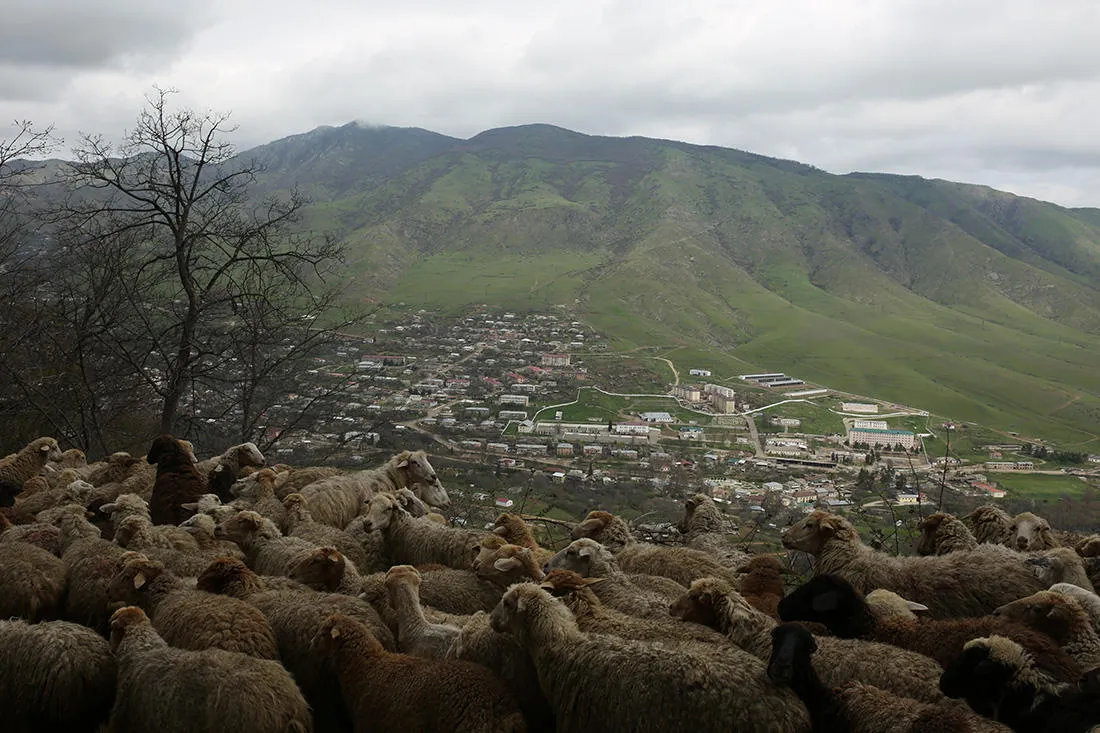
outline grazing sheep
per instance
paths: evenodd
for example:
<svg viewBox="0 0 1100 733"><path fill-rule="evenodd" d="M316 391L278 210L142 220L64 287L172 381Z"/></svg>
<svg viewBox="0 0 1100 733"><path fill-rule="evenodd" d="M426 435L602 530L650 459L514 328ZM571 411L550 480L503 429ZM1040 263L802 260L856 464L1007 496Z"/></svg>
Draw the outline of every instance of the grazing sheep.
<svg viewBox="0 0 1100 733"><path fill-rule="evenodd" d="M927 702L934 702L942 698L938 688L938 682L942 669L938 663L926 656L885 644L853 639L822 637L819 641L820 652L815 658L815 667L827 684L834 686L853 681L871 684L891 692ZM703 624L722 632L738 646L765 661L771 654L771 632L777 622L748 604L738 592L721 580L709 578L695 581L692 586L669 610L674 617Z"/></svg>
<svg viewBox="0 0 1100 733"><path fill-rule="evenodd" d="M0 620L0 656L3 660L3 672L0 676L0 698L3 702L3 729L12 733L45 733L49 731L76 733L96 733L106 721L115 697L116 667L106 640L95 632L77 624L61 621L49 621L30 625L20 620Z"/></svg>
<svg viewBox="0 0 1100 733"><path fill-rule="evenodd" d="M118 692L109 722L111 731L156 731L160 733L195 733L233 730L240 733L282 731L304 733L314 730L309 709L293 678L278 662L217 649L194 651L171 647L156 633L142 609L126 606L112 614L110 644L118 662Z"/></svg>
<svg viewBox="0 0 1100 733"><path fill-rule="evenodd" d="M287 536L298 537L318 545L335 547L358 568L364 569L372 567L379 562L378 558L372 559L358 539L341 529L314 521L308 509L308 502L301 494L293 493L286 496L282 501L286 511L283 528Z"/></svg>
<svg viewBox="0 0 1100 733"><path fill-rule="evenodd" d="M469 568L479 553L481 535L466 530L441 526L426 518L414 519L404 510L393 496L388 494L377 494L370 500L367 515L363 522L363 528L368 531L380 530L384 540L386 553L392 564L408 564L416 566L425 564L436 563L459 569Z"/></svg>
<svg viewBox="0 0 1100 733"><path fill-rule="evenodd" d="M146 461L157 466L155 480L149 500L150 515L154 524L177 525L190 515L181 505L196 501L205 492L205 480L196 468L193 459L193 453L184 445L170 435L162 435L154 440L146 456Z"/></svg>
<svg viewBox="0 0 1100 733"><path fill-rule="evenodd" d="M1049 590L1044 590L1004 605L994 612L998 616L1016 621L1047 635L1061 645L1063 649L1079 663L1086 675L1100 667L1100 635L1093 626L1091 618L1083 606L1073 597Z"/></svg>
<svg viewBox="0 0 1100 733"><path fill-rule="evenodd" d="M779 619L778 604L785 594L785 588L782 576L782 566L778 558L773 555L758 555L751 558L741 570L745 573L741 576L739 584L741 595L754 607L775 619Z"/></svg>
<svg viewBox="0 0 1100 733"><path fill-rule="evenodd" d="M427 660L387 651L366 627L354 619L336 613L326 620L314 637L313 646L334 665L343 695L351 712L356 732L375 731L445 730L457 733L520 733L527 729L516 702L503 682L484 667L466 662Z"/></svg>
<svg viewBox="0 0 1100 733"><path fill-rule="evenodd" d="M623 638L663 644L703 643L724 646L730 645L729 640L720 633L706 626L689 622L677 622L669 617L663 620L638 618L605 606L594 593L591 587L605 581L601 578L584 578L573 571L556 569L550 571L541 582L539 586L555 597L561 598L577 620L577 625L580 630L587 633L609 634Z"/></svg>
<svg viewBox="0 0 1100 733"><path fill-rule="evenodd" d="M997 506L987 504L977 508L964 517L963 520L971 530L978 543L983 544L1006 544L1013 540L1012 518Z"/></svg>
<svg viewBox="0 0 1100 733"><path fill-rule="evenodd" d="M547 568L571 570L585 577L602 578L606 581L592 587L594 592L604 604L619 611L644 618L667 619L669 603L675 600L684 589L680 588L676 592L661 594L640 588L620 568L614 555L605 547L591 539L583 538L573 542L554 556Z"/></svg>
<svg viewBox="0 0 1100 733"><path fill-rule="evenodd" d="M858 683L849 683L841 687L829 688L823 684L812 664L812 655L818 648L812 634L797 623L784 623L771 630L772 648L767 670L768 677L778 684L790 686L806 705L811 717L814 733L926 733L939 729L961 733L968 731L1004 731L1003 727L942 703L933 705L894 695L875 687Z"/></svg>
<svg viewBox="0 0 1100 733"><path fill-rule="evenodd" d="M979 543L964 522L949 513L937 512L923 519L918 525L921 535L917 549L918 554L922 556L949 554L950 552L971 550L976 549Z"/></svg>
<svg viewBox="0 0 1100 733"><path fill-rule="evenodd" d="M0 542L0 610L0 618L20 618L32 621L57 618L63 608L66 589L66 564L58 557L49 551L25 542Z"/></svg>
<svg viewBox="0 0 1100 733"><path fill-rule="evenodd" d="M1001 722L1022 733L1053 731L1061 733L1082 733L1093 730L1100 722L1100 705L1095 694L1072 691L1071 686L1053 680L1037 667L1029 653L1012 640L993 635L987 638L977 638L967 643L963 654L943 674L941 684L944 695L965 699L974 711Z"/></svg>
<svg viewBox="0 0 1100 733"><path fill-rule="evenodd" d="M261 575L289 575L294 568L318 547L314 544L297 537L284 537L273 522L252 511L242 511L217 526L215 536L219 539L234 541L244 551L249 566Z"/></svg>
<svg viewBox="0 0 1100 733"><path fill-rule="evenodd" d="M1061 546L1054 536L1049 521L1030 512L1023 512L1015 516L1012 521L1013 537L1008 545L1023 552L1053 549Z"/></svg>
<svg viewBox="0 0 1100 733"><path fill-rule="evenodd" d="M333 669L310 649L311 640L325 619L335 613L351 616L368 626L387 649L395 649L393 634L370 606L363 601L346 595L272 589L267 578L261 579L240 561L224 558L213 562L196 581L197 589L245 600L260 610L268 620L276 634L280 658L299 685L314 714L314 723L318 731L337 731L351 729L351 722L347 708L341 696Z"/></svg>
<svg viewBox="0 0 1100 733"><path fill-rule="evenodd" d="M983 545L973 551L957 552L943 556L913 557L894 557L865 546L849 521L843 517L817 510L788 529L781 539L785 547L810 553L816 558L814 574L836 574L848 580L859 593L867 593L876 588L892 590L909 599L926 605L934 617L981 616L1010 601L1041 589L1043 585L1023 555L998 545Z"/></svg>
<svg viewBox="0 0 1100 733"><path fill-rule="evenodd" d="M457 626L430 623L425 616L419 600L419 589L421 582L421 575L414 567L407 565L392 566L386 574L384 584L390 604L395 611L397 622L397 647L400 652L429 659L444 659L450 657L462 630Z"/></svg>
<svg viewBox="0 0 1100 733"><path fill-rule="evenodd" d="M49 461L59 461L63 458L56 439L49 437L40 437L30 442L17 453L0 459L0 479L21 486L29 479L39 474Z"/></svg>
<svg viewBox="0 0 1100 733"><path fill-rule="evenodd" d="M908 602L891 592L878 589L872 594L880 598L875 609L843 578L827 574L814 577L782 600L778 606L783 621L814 621L823 623L835 637L856 638L885 643L926 655L946 667L962 653L965 643L974 638L995 634L1014 639L1043 661L1044 668L1065 682L1074 683L1081 677L1081 667L1046 635L1006 618L991 616L951 619L929 619L919 623L908 608Z"/></svg>
<svg viewBox="0 0 1100 733"><path fill-rule="evenodd" d="M541 547L535 540L528 525L520 516L509 513L501 513L495 521L492 532L502 538L509 544L530 548L540 566L546 564L553 555L553 551Z"/></svg>
<svg viewBox="0 0 1100 733"><path fill-rule="evenodd" d="M108 587L107 594L110 601L141 607L152 620L154 628L169 645L183 649L198 650L214 648L245 654L263 659L279 659L274 631L262 613L244 601L193 589L187 582L167 572L162 564L138 555L124 561Z"/></svg>
<svg viewBox="0 0 1100 733"><path fill-rule="evenodd" d="M730 519L721 512L712 498L704 494L695 494L685 502L685 514L677 527L684 537L689 548L706 551L721 559L724 564L734 567L738 567L746 563L749 559L746 553L731 546Z"/></svg>
<svg viewBox="0 0 1100 733"><path fill-rule="evenodd" d="M554 711L558 731L569 733L598 730L610 733L741 731L809 731L809 718L804 707L791 692L774 686L766 677L763 663L742 651L726 648L709 650L701 646L686 650L581 632L567 606L534 584L519 584L508 590L490 617L494 629L514 635L531 654L543 692Z"/></svg>

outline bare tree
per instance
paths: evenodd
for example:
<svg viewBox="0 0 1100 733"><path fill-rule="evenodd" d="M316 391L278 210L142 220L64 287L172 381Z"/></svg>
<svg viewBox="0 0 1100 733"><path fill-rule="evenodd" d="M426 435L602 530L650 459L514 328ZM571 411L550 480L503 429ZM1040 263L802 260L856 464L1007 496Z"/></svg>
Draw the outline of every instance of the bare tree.
<svg viewBox="0 0 1100 733"><path fill-rule="evenodd" d="M266 409L294 386L295 370L356 319L339 311L332 280L342 259L342 248L331 239L305 232L297 225L306 200L295 191L259 200L249 195L261 167L254 161L241 160L225 137L234 131L226 115L171 108L172 91L156 89L121 144L115 146L99 135L82 136L67 175L69 194L54 218L72 266L66 286L67 326L76 329L100 362L138 381L136 385L121 380L127 393L148 395L156 406L158 431L189 434L200 415L233 422L237 438L254 439Z"/></svg>

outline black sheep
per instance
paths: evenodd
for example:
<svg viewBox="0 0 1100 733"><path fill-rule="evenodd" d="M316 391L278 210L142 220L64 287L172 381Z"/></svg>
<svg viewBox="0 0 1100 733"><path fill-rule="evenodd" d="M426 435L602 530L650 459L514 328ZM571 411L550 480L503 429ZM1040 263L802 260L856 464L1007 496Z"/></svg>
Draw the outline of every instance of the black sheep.
<svg viewBox="0 0 1100 733"><path fill-rule="evenodd" d="M205 482L195 466L191 452L170 434L156 437L146 456L147 462L157 465L157 474L149 505L151 519L154 524L166 524L177 525L190 516L191 512L183 508L181 504L195 502L206 491Z"/></svg>

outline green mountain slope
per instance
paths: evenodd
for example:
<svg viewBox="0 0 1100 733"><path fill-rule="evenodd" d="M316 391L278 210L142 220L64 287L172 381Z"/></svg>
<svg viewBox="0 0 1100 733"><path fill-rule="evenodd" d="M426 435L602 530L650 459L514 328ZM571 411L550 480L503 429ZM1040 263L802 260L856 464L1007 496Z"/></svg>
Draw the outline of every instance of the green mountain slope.
<svg viewBox="0 0 1100 733"><path fill-rule="evenodd" d="M722 353L762 370L786 371L843 390L868 393L993 426L1057 439L1100 452L1100 211L1072 210L976 186L878 174L831 175L806 165L731 150L650 139L592 137L542 124L489 131L463 142L419 130L371 129L350 125L275 142L256 151L270 170L264 184L274 189L295 180L315 194L307 224L337 231L349 245L358 298L452 309L483 301L517 309L567 305L626 348L643 345L698 348Z"/></svg>

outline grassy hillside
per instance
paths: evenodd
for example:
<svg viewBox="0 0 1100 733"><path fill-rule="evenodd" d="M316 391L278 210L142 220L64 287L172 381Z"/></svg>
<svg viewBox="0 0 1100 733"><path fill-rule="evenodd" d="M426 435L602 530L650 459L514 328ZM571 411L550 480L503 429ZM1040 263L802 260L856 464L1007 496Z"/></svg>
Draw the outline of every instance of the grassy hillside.
<svg viewBox="0 0 1100 733"><path fill-rule="evenodd" d="M306 220L311 227L334 230L349 244L356 298L458 310L471 303L490 303L517 309L565 306L613 338L616 349L661 345L679 368L715 364L724 378L749 369L780 370L842 390L867 394L1089 450L1100 448L1100 211L1067 209L981 187L889 175L834 176L804 165L731 150L648 139L591 137L543 125L493 130L464 142L420 130L364 129L353 125L272 143L263 149L273 188L292 177L319 195Z"/></svg>

